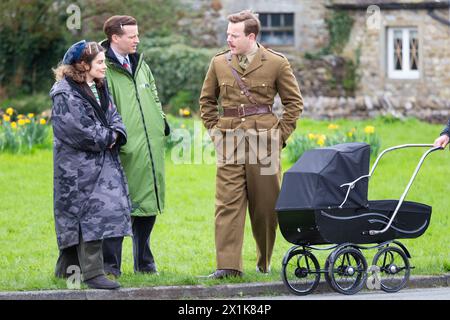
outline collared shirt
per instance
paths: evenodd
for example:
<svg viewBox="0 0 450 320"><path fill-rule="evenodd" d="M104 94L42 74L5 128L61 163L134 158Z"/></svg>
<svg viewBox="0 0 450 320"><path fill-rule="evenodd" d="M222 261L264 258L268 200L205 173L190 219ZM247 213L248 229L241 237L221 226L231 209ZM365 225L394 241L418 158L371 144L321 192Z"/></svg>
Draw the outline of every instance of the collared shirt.
<svg viewBox="0 0 450 320"><path fill-rule="evenodd" d="M97 89L96 86L95 82L87 82L87 83L95 97L99 105L101 104L99 94Z"/></svg>
<svg viewBox="0 0 450 320"><path fill-rule="evenodd" d="M118 53L118 52L114 50L112 46L111 45L111 49L117 58L121 65L125 64L124 63L124 61L125 63L126 61L131 68L131 62L130 64L129 56L128 55L124 56Z"/></svg>
<svg viewBox="0 0 450 320"><path fill-rule="evenodd" d="M253 59L258 51L259 47L257 43L256 42L254 46L250 51L250 52L245 55L238 55L238 57L239 65L244 69L246 69L251 63Z"/></svg>
<svg viewBox="0 0 450 320"><path fill-rule="evenodd" d="M249 60L249 63L251 63L254 57L255 57L257 52L258 52L259 47L257 43L255 43L255 45L250 52L246 55L248 60Z"/></svg>

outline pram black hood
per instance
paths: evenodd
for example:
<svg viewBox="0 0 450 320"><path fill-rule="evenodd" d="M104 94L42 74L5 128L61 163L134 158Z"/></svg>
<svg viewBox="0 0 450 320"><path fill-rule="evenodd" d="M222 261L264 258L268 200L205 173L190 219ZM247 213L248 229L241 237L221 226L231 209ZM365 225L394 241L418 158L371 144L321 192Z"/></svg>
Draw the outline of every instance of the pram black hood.
<svg viewBox="0 0 450 320"><path fill-rule="evenodd" d="M282 187L276 205L276 211L287 211L303 209L325 209L329 207L337 207L344 201L348 187L346 186L341 188L340 185L353 181L369 172L370 150L370 145L363 143L346 143L328 147L320 148L306 151L294 165L289 170L284 173ZM367 194L368 192L368 179L364 178L357 182L350 194L343 208L359 208L368 204Z"/></svg>

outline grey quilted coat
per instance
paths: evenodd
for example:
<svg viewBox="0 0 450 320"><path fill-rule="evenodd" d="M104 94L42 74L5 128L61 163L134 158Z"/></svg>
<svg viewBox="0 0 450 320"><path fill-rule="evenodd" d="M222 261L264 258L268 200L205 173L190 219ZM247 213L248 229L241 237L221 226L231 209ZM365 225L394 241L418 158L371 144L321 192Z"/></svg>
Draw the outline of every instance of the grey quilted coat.
<svg viewBox="0 0 450 320"><path fill-rule="evenodd" d="M119 147L126 142L126 131L121 118L114 104L109 96L106 85L99 89L102 97L102 103L98 104L96 100L83 92L72 79L67 78L55 83L50 92L53 103L52 110L52 123L54 135L54 215L58 246L61 249L78 244L81 234L84 242L113 237L122 237L131 234L130 215L131 205L128 192L128 187L119 158ZM114 142L114 130L119 136L113 148L109 148Z"/></svg>

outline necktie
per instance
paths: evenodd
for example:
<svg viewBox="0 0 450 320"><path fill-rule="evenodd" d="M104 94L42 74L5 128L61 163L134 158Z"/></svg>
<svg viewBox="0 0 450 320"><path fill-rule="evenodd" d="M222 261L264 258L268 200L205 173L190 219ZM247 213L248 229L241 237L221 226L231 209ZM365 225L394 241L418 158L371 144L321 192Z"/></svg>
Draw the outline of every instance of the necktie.
<svg viewBox="0 0 450 320"><path fill-rule="evenodd" d="M132 71L130 65L127 60L128 59L124 59L123 63L123 67L129 72L132 73Z"/></svg>
<svg viewBox="0 0 450 320"><path fill-rule="evenodd" d="M244 70L248 67L249 61L246 55L243 55L239 56L239 63L240 67Z"/></svg>

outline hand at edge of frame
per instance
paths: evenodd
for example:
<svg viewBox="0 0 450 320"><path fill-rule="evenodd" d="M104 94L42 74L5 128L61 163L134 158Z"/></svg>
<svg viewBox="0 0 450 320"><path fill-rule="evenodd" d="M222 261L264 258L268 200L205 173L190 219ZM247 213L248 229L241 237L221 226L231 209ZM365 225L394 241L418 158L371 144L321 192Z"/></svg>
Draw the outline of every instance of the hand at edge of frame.
<svg viewBox="0 0 450 320"><path fill-rule="evenodd" d="M447 134L443 134L435 140L433 145L436 147L440 147L445 148L448 144L450 139L448 135Z"/></svg>

